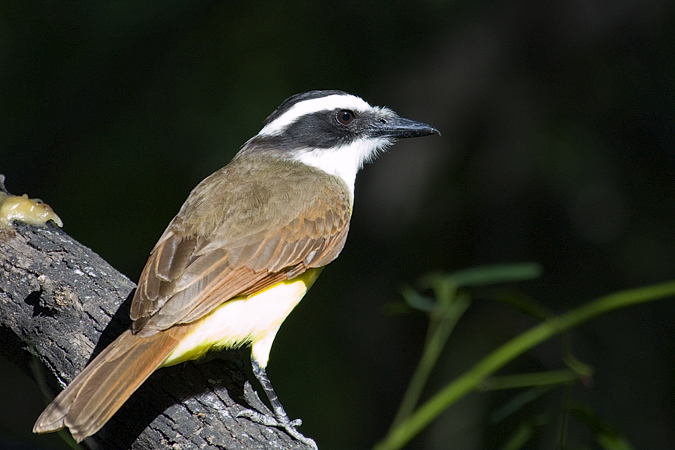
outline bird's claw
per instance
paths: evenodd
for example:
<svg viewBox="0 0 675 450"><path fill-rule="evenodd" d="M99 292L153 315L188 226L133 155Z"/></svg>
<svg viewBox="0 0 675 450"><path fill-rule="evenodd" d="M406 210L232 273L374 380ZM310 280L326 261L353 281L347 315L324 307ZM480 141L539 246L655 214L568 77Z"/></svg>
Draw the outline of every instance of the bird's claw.
<svg viewBox="0 0 675 450"><path fill-rule="evenodd" d="M302 419L296 419L291 421L286 417L276 417L271 415L267 415L251 409L246 409L239 412L236 416L237 418L244 417L254 422L267 426L272 426L284 429L290 436L299 441L304 443L315 450L318 450L318 447L314 440L306 437L296 429L302 424Z"/></svg>

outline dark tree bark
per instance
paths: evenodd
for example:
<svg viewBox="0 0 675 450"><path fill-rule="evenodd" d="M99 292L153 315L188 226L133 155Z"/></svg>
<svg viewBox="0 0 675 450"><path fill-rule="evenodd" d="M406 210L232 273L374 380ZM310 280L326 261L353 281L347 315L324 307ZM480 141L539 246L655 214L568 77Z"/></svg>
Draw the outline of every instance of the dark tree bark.
<svg viewBox="0 0 675 450"><path fill-rule="evenodd" d="M135 285L96 254L76 241L50 222L45 228L16 223L10 228L0 228L0 355L12 361L47 390L50 398L72 380L92 358L129 326L129 307ZM244 358L240 352L223 352L204 362L183 364L156 371L113 417L101 431L84 441L84 445L94 449L265 449L269 448L306 449L310 447L295 440L279 429L266 427L235 416L240 410L252 407L259 410L265 407L247 380ZM4 191L4 177L0 174L0 189Z"/></svg>

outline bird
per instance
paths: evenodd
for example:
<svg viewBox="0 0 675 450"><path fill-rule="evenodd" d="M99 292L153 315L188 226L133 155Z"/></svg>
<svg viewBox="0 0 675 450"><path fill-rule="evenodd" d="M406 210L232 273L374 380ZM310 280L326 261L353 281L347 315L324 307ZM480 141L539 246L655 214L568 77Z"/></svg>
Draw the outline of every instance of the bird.
<svg viewBox="0 0 675 450"><path fill-rule="evenodd" d="M48 433L67 427L77 443L97 432L155 370L202 357L208 351L250 346L252 371L268 398L274 416L249 409L240 412L237 416L283 429L294 438L316 448L316 444L297 430L301 420L290 420L265 373L272 344L280 326L316 280L323 268L337 257L345 245L353 209L355 176L362 167L399 139L440 134L434 126L400 117L388 107L372 106L363 99L339 90L315 90L292 95L267 117L259 133L247 141L229 163L203 180L193 189L152 250L140 276L130 309L131 326L94 358L74 380L45 408L33 427L35 433Z"/></svg>

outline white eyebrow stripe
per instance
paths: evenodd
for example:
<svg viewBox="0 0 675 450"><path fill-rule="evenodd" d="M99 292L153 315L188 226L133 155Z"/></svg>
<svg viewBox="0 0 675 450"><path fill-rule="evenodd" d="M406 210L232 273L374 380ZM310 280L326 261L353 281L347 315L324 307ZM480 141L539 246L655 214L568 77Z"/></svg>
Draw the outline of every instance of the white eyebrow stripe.
<svg viewBox="0 0 675 450"><path fill-rule="evenodd" d="M335 95L337 94L324 97L302 101L294 105L287 111L267 125L257 134L262 135L273 135L278 134L282 131L289 125L300 117L309 114L320 111L338 109L347 109L357 111L365 111L372 107L361 98L351 95Z"/></svg>

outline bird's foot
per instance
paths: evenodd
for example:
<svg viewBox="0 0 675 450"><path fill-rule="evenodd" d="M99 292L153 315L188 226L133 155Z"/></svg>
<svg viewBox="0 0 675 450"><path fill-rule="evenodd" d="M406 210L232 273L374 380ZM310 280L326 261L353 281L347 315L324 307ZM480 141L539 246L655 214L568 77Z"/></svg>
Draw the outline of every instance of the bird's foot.
<svg viewBox="0 0 675 450"><path fill-rule="evenodd" d="M272 426L284 429L290 436L316 450L318 450L318 447L314 440L306 437L296 429L302 424L302 419L296 419L292 421L285 415L280 417L264 414L258 411L251 409L247 409L238 413L236 417L245 417L254 422L267 426Z"/></svg>

